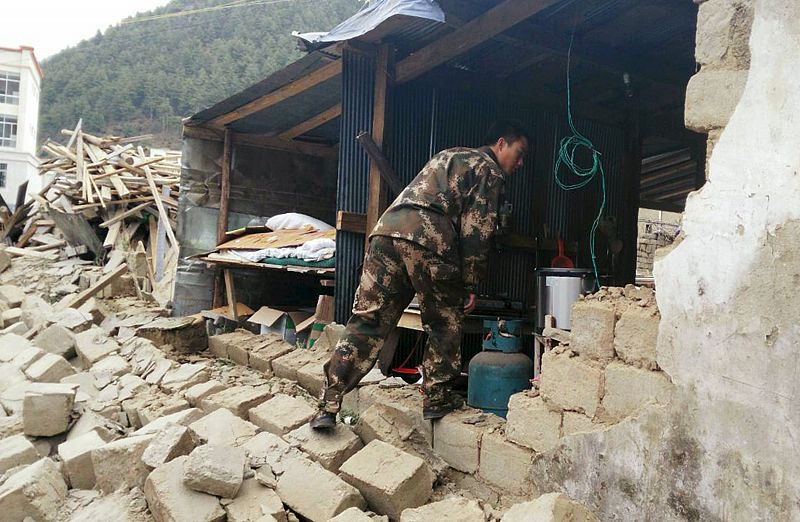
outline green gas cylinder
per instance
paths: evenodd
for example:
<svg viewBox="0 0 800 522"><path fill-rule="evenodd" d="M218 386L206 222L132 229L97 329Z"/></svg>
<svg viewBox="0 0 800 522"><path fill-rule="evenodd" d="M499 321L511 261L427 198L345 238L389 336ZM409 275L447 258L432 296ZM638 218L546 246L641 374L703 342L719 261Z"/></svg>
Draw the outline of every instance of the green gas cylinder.
<svg viewBox="0 0 800 522"><path fill-rule="evenodd" d="M508 410L508 403L510 396L530 387L530 380L533 376L533 363L529 357L521 353L523 336L522 335L522 320L484 320L484 340L482 345L483 351L471 359L469 366L468 397L468 405L505 418Z"/></svg>

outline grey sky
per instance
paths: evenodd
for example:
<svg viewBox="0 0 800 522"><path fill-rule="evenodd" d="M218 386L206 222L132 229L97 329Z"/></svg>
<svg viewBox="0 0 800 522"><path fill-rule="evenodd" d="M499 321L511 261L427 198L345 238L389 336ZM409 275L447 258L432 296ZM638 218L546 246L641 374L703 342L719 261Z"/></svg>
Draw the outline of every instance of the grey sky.
<svg viewBox="0 0 800 522"><path fill-rule="evenodd" d="M15 48L21 45L28 45L34 47L37 58L41 60L94 35L98 30L105 31L108 27L119 23L123 18L167 4L168 0L30 0L21 1L3 1L2 16L3 26L0 36L0 47L10 47Z"/></svg>

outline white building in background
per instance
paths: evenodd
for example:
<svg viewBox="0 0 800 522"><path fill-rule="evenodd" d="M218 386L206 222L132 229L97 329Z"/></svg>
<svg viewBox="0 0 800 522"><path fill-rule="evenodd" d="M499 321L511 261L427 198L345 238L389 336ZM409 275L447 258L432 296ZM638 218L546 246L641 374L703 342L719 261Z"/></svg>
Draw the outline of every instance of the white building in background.
<svg viewBox="0 0 800 522"><path fill-rule="evenodd" d="M22 46L16 49L0 47L0 194L10 207L14 207L19 185L29 179L29 192L35 192L39 190L40 181L37 173L38 161L36 157L40 91L42 76L42 70L31 47Z"/></svg>

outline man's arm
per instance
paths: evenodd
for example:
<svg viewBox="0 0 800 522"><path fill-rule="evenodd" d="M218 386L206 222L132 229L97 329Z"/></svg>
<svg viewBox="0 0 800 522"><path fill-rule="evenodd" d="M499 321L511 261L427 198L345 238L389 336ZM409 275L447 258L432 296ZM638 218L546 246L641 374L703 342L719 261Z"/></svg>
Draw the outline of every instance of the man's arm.
<svg viewBox="0 0 800 522"><path fill-rule="evenodd" d="M462 263L462 276L468 293L473 294L478 284L486 275L488 254L496 227L499 201L504 185L504 179L487 170L475 173L475 183L465 199L461 217L460 244Z"/></svg>

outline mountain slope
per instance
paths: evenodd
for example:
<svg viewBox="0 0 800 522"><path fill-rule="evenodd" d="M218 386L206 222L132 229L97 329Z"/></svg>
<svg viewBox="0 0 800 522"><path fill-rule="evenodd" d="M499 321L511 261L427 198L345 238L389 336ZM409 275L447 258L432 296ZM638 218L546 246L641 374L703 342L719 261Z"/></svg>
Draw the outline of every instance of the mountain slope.
<svg viewBox="0 0 800 522"><path fill-rule="evenodd" d="M191 0L173 0L167 5L151 12L137 15L95 37L54 55L43 63L44 75L40 108L40 140L57 137L60 129L73 126L81 116L86 132L124 135L155 134L153 145L175 147L179 144L181 119L254 83L301 56L291 31L328 30L355 12L362 3L358 0ZM237 3L245 5L211 11L152 20L141 20L148 17Z"/></svg>

